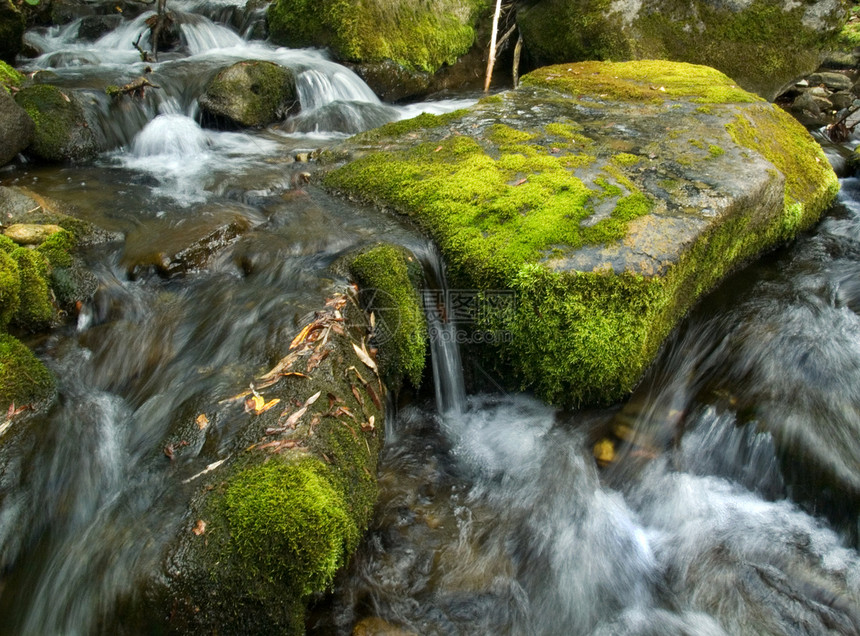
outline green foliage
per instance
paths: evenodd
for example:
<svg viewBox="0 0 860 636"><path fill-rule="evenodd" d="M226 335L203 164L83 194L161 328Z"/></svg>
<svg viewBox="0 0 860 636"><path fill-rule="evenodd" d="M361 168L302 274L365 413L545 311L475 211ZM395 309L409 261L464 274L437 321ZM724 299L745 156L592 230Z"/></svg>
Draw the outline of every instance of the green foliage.
<svg viewBox="0 0 860 636"><path fill-rule="evenodd" d="M363 302L369 303L368 310L375 312L376 326L376 339L379 344L379 360L388 385L392 387L399 386L405 376L414 387L419 387L425 364L427 341L427 329L420 299L409 273L409 265L417 266L413 256L406 251L384 243L362 253L351 261L350 270L362 291Z"/></svg>
<svg viewBox="0 0 860 636"><path fill-rule="evenodd" d="M273 456L267 462L246 468L231 478L221 501L232 539L232 545L250 570L249 574L280 582L303 597L330 585L337 569L343 564L345 554L356 547L359 537L359 530L347 510L343 496L331 481L329 470L319 458L306 457L292 461Z"/></svg>
<svg viewBox="0 0 860 636"><path fill-rule="evenodd" d="M35 250L19 247L12 252L10 256L17 264L19 272L20 282L19 294L20 302L18 309L13 317L13 324L21 329L33 332L41 331L49 326L53 318L53 310L48 282L48 266L47 261L43 255Z"/></svg>
<svg viewBox="0 0 860 636"><path fill-rule="evenodd" d="M0 409L6 409L12 402L18 406L35 403L47 399L54 390L54 381L49 371L27 347L10 335L5 333L0 333Z"/></svg>

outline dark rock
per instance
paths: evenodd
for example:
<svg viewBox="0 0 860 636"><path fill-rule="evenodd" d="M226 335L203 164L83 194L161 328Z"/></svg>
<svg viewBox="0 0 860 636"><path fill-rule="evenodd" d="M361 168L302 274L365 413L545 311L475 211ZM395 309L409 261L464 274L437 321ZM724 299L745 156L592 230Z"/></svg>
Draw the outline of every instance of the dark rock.
<svg viewBox="0 0 860 636"><path fill-rule="evenodd" d="M20 152L30 144L33 138L35 128L32 120L4 88L0 87L0 166L4 165L10 161Z"/></svg>
<svg viewBox="0 0 860 636"><path fill-rule="evenodd" d="M95 5L85 0L52 0L51 5L51 22L56 25L62 25L67 24L79 18L97 15L97 10Z"/></svg>
<svg viewBox="0 0 860 636"><path fill-rule="evenodd" d="M0 59L9 63L14 63L15 57L22 47L22 38L25 28L25 17L12 2L11 0L0 0Z"/></svg>
<svg viewBox="0 0 860 636"><path fill-rule="evenodd" d="M111 15L97 15L87 16L83 18L79 27L78 35L81 40L89 41L93 41L97 40L107 33L116 29L123 20L123 16L118 14Z"/></svg>
<svg viewBox="0 0 860 636"><path fill-rule="evenodd" d="M291 112L297 112L298 102L295 90L295 77L291 70L268 61L250 60L234 64L220 71L210 83L198 101L208 123L223 124L246 127L258 127L279 121Z"/></svg>
<svg viewBox="0 0 860 636"><path fill-rule="evenodd" d="M835 93L829 97L829 100L836 110L841 110L850 107L856 98L850 91L841 91Z"/></svg>

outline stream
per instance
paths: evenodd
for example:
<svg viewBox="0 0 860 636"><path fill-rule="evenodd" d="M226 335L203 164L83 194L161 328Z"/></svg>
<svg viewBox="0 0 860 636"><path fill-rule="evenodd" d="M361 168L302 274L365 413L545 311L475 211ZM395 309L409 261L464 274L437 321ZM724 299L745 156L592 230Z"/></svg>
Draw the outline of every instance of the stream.
<svg viewBox="0 0 860 636"><path fill-rule="evenodd" d="M389 417L380 472L381 495L373 525L332 591L310 608L309 634L350 634L357 622L375 617L417 634L860 634L860 178L845 177L839 199L813 232L732 276L699 305L673 335L629 404L609 409L563 413L523 394L466 394L455 337L438 324L424 391ZM137 611L147 581L159 575L166 548L183 520L195 485L184 481L228 454L242 434L240 417L221 418L198 444L169 461L162 449L198 416L279 359L293 337L326 297L348 284L332 267L346 253L382 239L409 247L423 258L429 278L444 286L444 266L425 239L390 215L346 202L302 181L300 155L389 121L462 108L478 99L473 94L405 106L382 104L356 75L318 51L278 48L258 39L263 10L226 1L170 0L180 24L182 45L150 65L157 89L119 106L94 89L88 108L108 149L86 165L60 166L17 165L0 170L0 186L20 185L78 207L82 217L126 239L91 248L83 255L100 283L92 303L52 334L27 341L58 377L59 400L49 413L33 415L3 433L0 460L0 634L152 633L163 628L162 620ZM148 12L121 22L92 42L79 37L80 20L25 35L32 56L19 65L26 71L41 71L60 87L88 89L131 81L146 67L131 44L145 29ZM215 70L243 58L275 61L296 71L302 113L267 129L236 132L201 128L196 99ZM159 276L152 259L231 223L243 232L205 264L175 276ZM616 441L619 456L605 469L596 465L592 447L606 437Z"/></svg>

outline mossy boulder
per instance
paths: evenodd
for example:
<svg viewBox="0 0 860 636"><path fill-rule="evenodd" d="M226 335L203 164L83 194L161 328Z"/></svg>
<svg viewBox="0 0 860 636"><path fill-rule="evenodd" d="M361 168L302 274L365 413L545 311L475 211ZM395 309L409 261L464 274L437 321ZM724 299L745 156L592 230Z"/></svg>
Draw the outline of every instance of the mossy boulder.
<svg viewBox="0 0 860 636"><path fill-rule="evenodd" d="M11 403L20 406L41 402L49 398L54 390L54 381L49 371L33 353L30 349L9 334L0 333L0 410L6 410Z"/></svg>
<svg viewBox="0 0 860 636"><path fill-rule="evenodd" d="M390 60L407 69L432 73L454 62L471 48L475 41L477 20L490 8L490 0L440 0L430 3L419 0L361 0L357 2L342 0L276 0L269 8L267 16L270 36L273 41L293 47L324 46L330 48L336 59L342 61L372 63Z"/></svg>
<svg viewBox="0 0 860 636"><path fill-rule="evenodd" d="M4 331L7 326L17 311L20 304L20 275L18 265L8 252L0 248L0 331Z"/></svg>
<svg viewBox="0 0 860 636"><path fill-rule="evenodd" d="M259 397L248 391L208 408L208 417L219 426L242 427L243 432L223 464L208 471L199 484L186 527L169 557L167 589L153 592L153 599L161 598L171 631L232 634L267 633L304 634L305 605L312 596L329 588L338 569L346 563L370 520L377 495L377 461L382 442L385 393L369 351L365 355L368 320L354 301L336 293L308 324L302 324L292 343L284 343L285 357L253 382ZM193 447L202 434L195 425L181 436Z"/></svg>
<svg viewBox="0 0 860 636"><path fill-rule="evenodd" d="M294 74L290 69L267 61L251 60L236 63L222 70L214 77L198 100L204 115L211 123L244 127L258 127L279 121L290 112L296 112L298 108Z"/></svg>
<svg viewBox="0 0 860 636"><path fill-rule="evenodd" d="M323 181L329 188L397 210L417 222L438 244L447 263L452 287L479 290L490 302L495 292L516 294L505 310L483 312L474 329L499 334L498 343L473 345L467 351L500 378L516 378L518 388L531 389L553 403L573 405L612 402L624 397L636 384L666 336L697 299L734 268L813 224L835 196L839 184L823 153L807 131L783 111L738 88L728 77L711 68L672 62L588 63L546 67L524 77L519 89L485 99L471 109L440 116L424 115L356 136L321 158L331 162Z"/></svg>
<svg viewBox="0 0 860 636"><path fill-rule="evenodd" d="M584 60L668 59L712 66L732 77L743 87L772 100L792 81L815 70L828 50L835 46L846 17L842 4L836 0L821 0L799 3L786 3L775 0L753 0L749 2L723 2L719 0L646 0L642 2L623 0L589 0L575 3L564 0L544 0L534 3L524 3L518 9L517 20L522 32L526 54L538 65Z"/></svg>
<svg viewBox="0 0 860 636"><path fill-rule="evenodd" d="M50 161L82 161L93 157L99 150L97 141L87 121L78 96L70 91L64 91L55 86L44 84L24 88L16 94L15 100L26 112L36 125L33 141L27 150L39 158Z"/></svg>
<svg viewBox="0 0 860 636"><path fill-rule="evenodd" d="M10 87L20 87L23 83L25 79L25 76L7 63L0 60L0 84L5 88L7 93L10 92Z"/></svg>
<svg viewBox="0 0 860 636"><path fill-rule="evenodd" d="M416 257L406 250L386 243L367 249L350 260L349 270L359 286L362 305L375 316L374 341L379 348L379 358L382 372L389 386L398 387L405 378L416 388L420 385L427 351L428 333L421 301L417 291L422 275Z"/></svg>
<svg viewBox="0 0 860 636"><path fill-rule="evenodd" d="M18 266L20 284L19 295L19 307L13 317L12 324L23 331L36 332L41 331L49 327L54 317L49 281L49 264L44 255L40 252L22 247L18 247L9 254Z"/></svg>

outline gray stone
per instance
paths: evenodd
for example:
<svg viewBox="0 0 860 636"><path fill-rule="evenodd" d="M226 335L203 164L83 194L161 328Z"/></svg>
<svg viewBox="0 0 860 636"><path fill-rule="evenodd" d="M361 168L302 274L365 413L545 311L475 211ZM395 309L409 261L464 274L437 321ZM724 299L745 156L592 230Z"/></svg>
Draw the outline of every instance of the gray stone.
<svg viewBox="0 0 860 636"><path fill-rule="evenodd" d="M4 165L10 161L20 152L30 144L33 138L35 128L32 120L22 108L18 105L7 91L0 86L0 165Z"/></svg>
<svg viewBox="0 0 860 636"><path fill-rule="evenodd" d="M840 110L851 107L855 98L855 97L851 92L845 91L842 91L832 94L829 99L835 109Z"/></svg>

